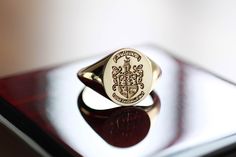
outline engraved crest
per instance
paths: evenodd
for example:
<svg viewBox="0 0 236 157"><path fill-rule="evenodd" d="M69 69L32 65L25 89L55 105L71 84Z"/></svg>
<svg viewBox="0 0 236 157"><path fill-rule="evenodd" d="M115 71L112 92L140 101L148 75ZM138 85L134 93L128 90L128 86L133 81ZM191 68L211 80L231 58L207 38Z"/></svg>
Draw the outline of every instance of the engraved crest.
<svg viewBox="0 0 236 157"><path fill-rule="evenodd" d="M113 83L114 83L112 87L113 91L117 91L124 97L122 98L121 98L114 93L113 96L114 97L115 97L124 101L128 101L132 99L134 99L131 101L135 101L144 95L143 91L141 91L141 92L138 96L134 97L137 92L145 87L142 81L143 77L143 66L142 64L134 65L132 66L130 62L130 56L129 58L126 54L124 57L125 57L124 62L122 66L112 66L112 73Z"/></svg>

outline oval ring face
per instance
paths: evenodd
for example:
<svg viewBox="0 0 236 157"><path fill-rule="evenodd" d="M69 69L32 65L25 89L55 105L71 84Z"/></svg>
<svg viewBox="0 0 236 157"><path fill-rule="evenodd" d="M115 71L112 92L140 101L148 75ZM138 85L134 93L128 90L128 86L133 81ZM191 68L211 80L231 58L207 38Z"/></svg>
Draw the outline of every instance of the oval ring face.
<svg viewBox="0 0 236 157"><path fill-rule="evenodd" d="M103 80L104 87L106 93L112 101L120 105L124 106L128 106L133 105L139 102L145 98L150 92L152 87L153 76L151 63L148 58L138 51L133 49L129 49L125 48L126 49L121 49L115 52L109 59L104 69Z"/></svg>

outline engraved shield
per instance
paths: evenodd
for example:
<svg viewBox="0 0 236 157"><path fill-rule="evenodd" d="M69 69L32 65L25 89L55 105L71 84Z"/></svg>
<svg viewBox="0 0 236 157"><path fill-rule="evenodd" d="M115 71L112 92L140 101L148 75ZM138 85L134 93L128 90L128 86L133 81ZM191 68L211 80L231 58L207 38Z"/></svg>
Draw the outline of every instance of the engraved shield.
<svg viewBox="0 0 236 157"><path fill-rule="evenodd" d="M124 75L126 74L120 74L122 75L118 76L119 79L118 84L118 90L121 95L128 99L132 98L138 91L139 89L137 82L137 76L136 74L132 74L132 71L131 73Z"/></svg>

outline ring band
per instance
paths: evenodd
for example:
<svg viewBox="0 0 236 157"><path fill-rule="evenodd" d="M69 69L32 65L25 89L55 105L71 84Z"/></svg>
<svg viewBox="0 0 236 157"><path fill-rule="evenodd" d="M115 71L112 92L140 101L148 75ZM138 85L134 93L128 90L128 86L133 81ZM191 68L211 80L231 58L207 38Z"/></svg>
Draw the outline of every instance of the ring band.
<svg viewBox="0 0 236 157"><path fill-rule="evenodd" d="M127 48L123 48L107 56L94 64L82 69L77 73L78 77L84 84L112 101L117 104L122 106L126 106L135 105L146 97L153 89L156 81L161 75L161 70L159 66L155 64L152 60L144 55L140 52L134 49Z"/></svg>

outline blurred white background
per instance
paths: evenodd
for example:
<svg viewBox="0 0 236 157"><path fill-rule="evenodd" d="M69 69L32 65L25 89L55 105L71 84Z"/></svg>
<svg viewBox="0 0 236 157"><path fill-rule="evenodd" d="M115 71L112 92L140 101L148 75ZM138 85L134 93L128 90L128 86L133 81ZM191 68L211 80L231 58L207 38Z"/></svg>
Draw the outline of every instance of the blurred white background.
<svg viewBox="0 0 236 157"><path fill-rule="evenodd" d="M96 1L86 0L24 0L19 1L15 0L2 0L0 3L0 76L4 76L36 69L83 58L106 52L124 47L132 47L132 45L139 45L151 43L158 45L168 50L175 55L207 69L232 81L236 82L236 1L232 0L129 0L121 0L117 1L105 0Z"/></svg>

